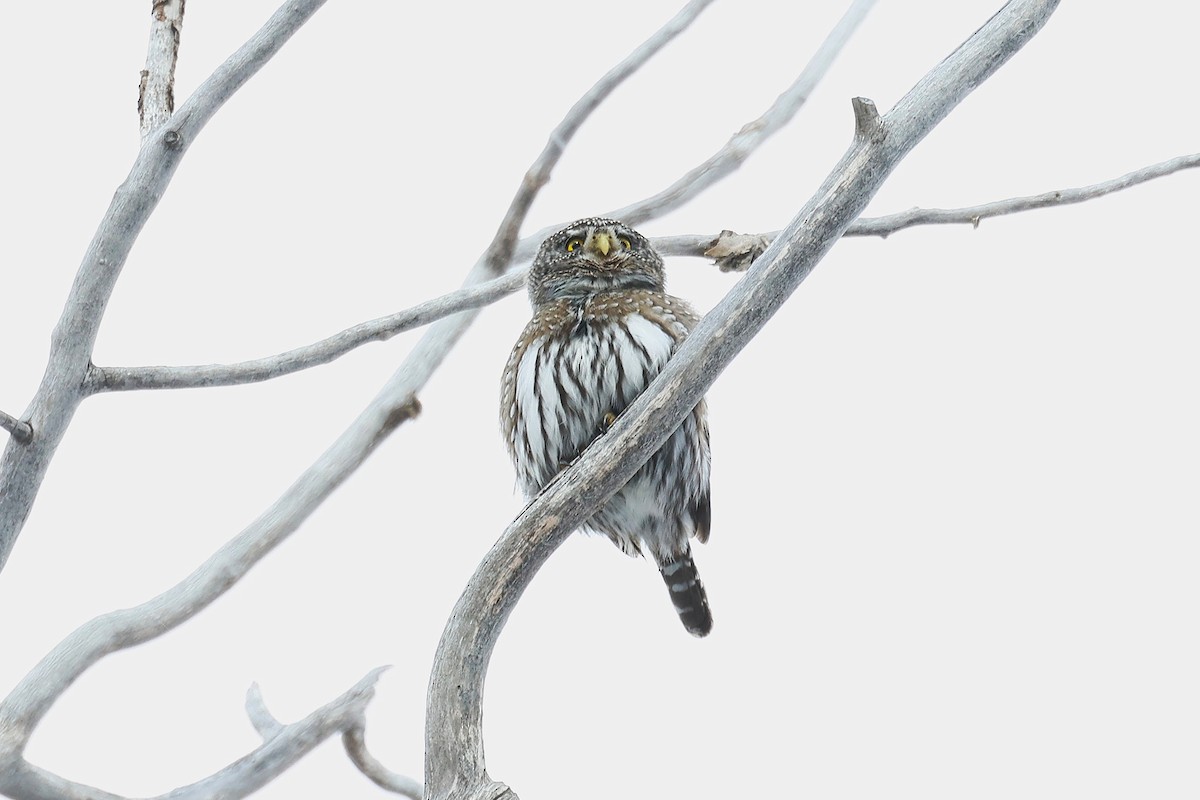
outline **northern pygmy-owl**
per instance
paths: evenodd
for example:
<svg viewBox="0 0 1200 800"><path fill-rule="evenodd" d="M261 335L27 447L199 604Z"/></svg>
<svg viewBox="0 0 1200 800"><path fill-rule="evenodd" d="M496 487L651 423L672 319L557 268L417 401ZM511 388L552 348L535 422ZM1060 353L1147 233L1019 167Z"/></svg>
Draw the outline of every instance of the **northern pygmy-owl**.
<svg viewBox="0 0 1200 800"><path fill-rule="evenodd" d="M543 241L527 279L534 315L520 336L504 370L501 391L501 426L523 492L531 499L608 427L659 373L699 318L685 302L664 292L664 262L643 236L618 221L589 217L575 222ZM710 523L710 448L705 406L702 400L633 478L586 522L583 529L604 534L629 555L648 554L657 564L686 630L699 637L709 633L713 619L691 555L690 538L707 541Z"/></svg>

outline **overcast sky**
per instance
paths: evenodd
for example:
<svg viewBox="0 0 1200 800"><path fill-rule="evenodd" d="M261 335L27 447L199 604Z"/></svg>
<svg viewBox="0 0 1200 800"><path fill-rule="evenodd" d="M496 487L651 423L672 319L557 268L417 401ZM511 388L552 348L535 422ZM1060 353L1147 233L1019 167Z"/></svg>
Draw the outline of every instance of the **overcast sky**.
<svg viewBox="0 0 1200 800"><path fill-rule="evenodd" d="M840 243L711 389L713 538L695 552L716 622L705 641L683 632L655 569L596 539L573 536L535 580L502 635L487 682L485 729L489 772L528 800L613 797L1034 798L1195 797L1199 789L1200 465L1196 221L1200 174L1183 173L1082 205ZM545 136L582 92L678 9L682 0L541 3L330 3L207 125L126 263L94 352L100 365L225 363L276 353L456 288L487 243ZM369 711L368 744L392 769L421 777L425 686L438 636L475 565L521 506L497 426L498 376L529 310L523 293L489 308L421 395L424 414L398 431L307 523L216 604L165 637L101 661L61 698L31 741L28 758L69 778L128 795L155 794L211 774L258 744L241 704L253 680L282 720L301 718L380 664L392 664ZM58 452L31 518L0 579L0 695L57 642L93 615L142 602L178 581L271 503L371 399L421 334L414 331L322 367L264 384L215 390L116 394L86 400ZM1197 9L1192 4L1064 3L1041 34L920 144L881 190L867 214L971 204L1093 183L1196 149ZM136 98L150 3L70 3L7 5L0 29L0 90L4 101L0 409L20 415L42 376L51 332L84 249L138 149ZM525 231L623 205L661 189L713 152L789 85L844 9L841 3L722 2L616 92L580 132L531 212ZM850 97L871 97L884 112L999 7L999 0L878 4L794 122L703 198L641 228L647 235L779 229L794 216L851 141ZM182 99L264 22L273 1L189 3L176 85ZM330 741L260 793L265 798L382 796ZM739 279L692 258L668 262L668 288L706 311Z"/></svg>

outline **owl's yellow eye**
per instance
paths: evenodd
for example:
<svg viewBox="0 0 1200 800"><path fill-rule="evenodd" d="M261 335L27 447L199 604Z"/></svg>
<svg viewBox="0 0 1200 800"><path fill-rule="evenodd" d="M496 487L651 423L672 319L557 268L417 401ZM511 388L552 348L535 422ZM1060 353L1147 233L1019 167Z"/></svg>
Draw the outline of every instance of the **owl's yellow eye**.
<svg viewBox="0 0 1200 800"><path fill-rule="evenodd" d="M565 246L566 252L573 252L577 248L583 245L583 240L577 237L568 240Z"/></svg>
<svg viewBox="0 0 1200 800"><path fill-rule="evenodd" d="M622 237L619 241L620 241L621 245L626 249L632 249L632 244L629 238Z"/></svg>

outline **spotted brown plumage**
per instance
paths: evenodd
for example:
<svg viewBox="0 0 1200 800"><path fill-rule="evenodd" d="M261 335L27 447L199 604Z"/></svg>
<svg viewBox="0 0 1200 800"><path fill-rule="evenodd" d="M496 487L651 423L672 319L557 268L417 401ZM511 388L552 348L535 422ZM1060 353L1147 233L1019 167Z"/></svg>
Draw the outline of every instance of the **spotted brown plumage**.
<svg viewBox="0 0 1200 800"><path fill-rule="evenodd" d="M614 220L591 218L578 221L543 241L527 279L534 314L516 343L504 371L501 390L501 425L521 489L531 499L615 420L662 369L698 319L686 302L665 293L662 259L639 233ZM657 564L679 615L689 633L704 637L713 625L706 596L692 559L690 540L707 541L710 523L709 474L710 451L704 401L700 402L642 468L584 524L584 529L604 534L628 555L648 554Z"/></svg>

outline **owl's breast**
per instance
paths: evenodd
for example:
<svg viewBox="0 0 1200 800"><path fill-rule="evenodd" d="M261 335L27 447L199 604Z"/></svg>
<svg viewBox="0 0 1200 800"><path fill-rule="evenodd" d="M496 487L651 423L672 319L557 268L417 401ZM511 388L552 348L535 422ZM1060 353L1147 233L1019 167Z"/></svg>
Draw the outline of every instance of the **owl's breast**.
<svg viewBox="0 0 1200 800"><path fill-rule="evenodd" d="M510 371L511 391L506 391L508 444L524 491L532 496L605 430L612 418L622 412L664 367L674 350L676 337L660 323L636 312L613 313L626 310L593 303L560 315L553 325L527 331L525 350L515 353Z"/></svg>

